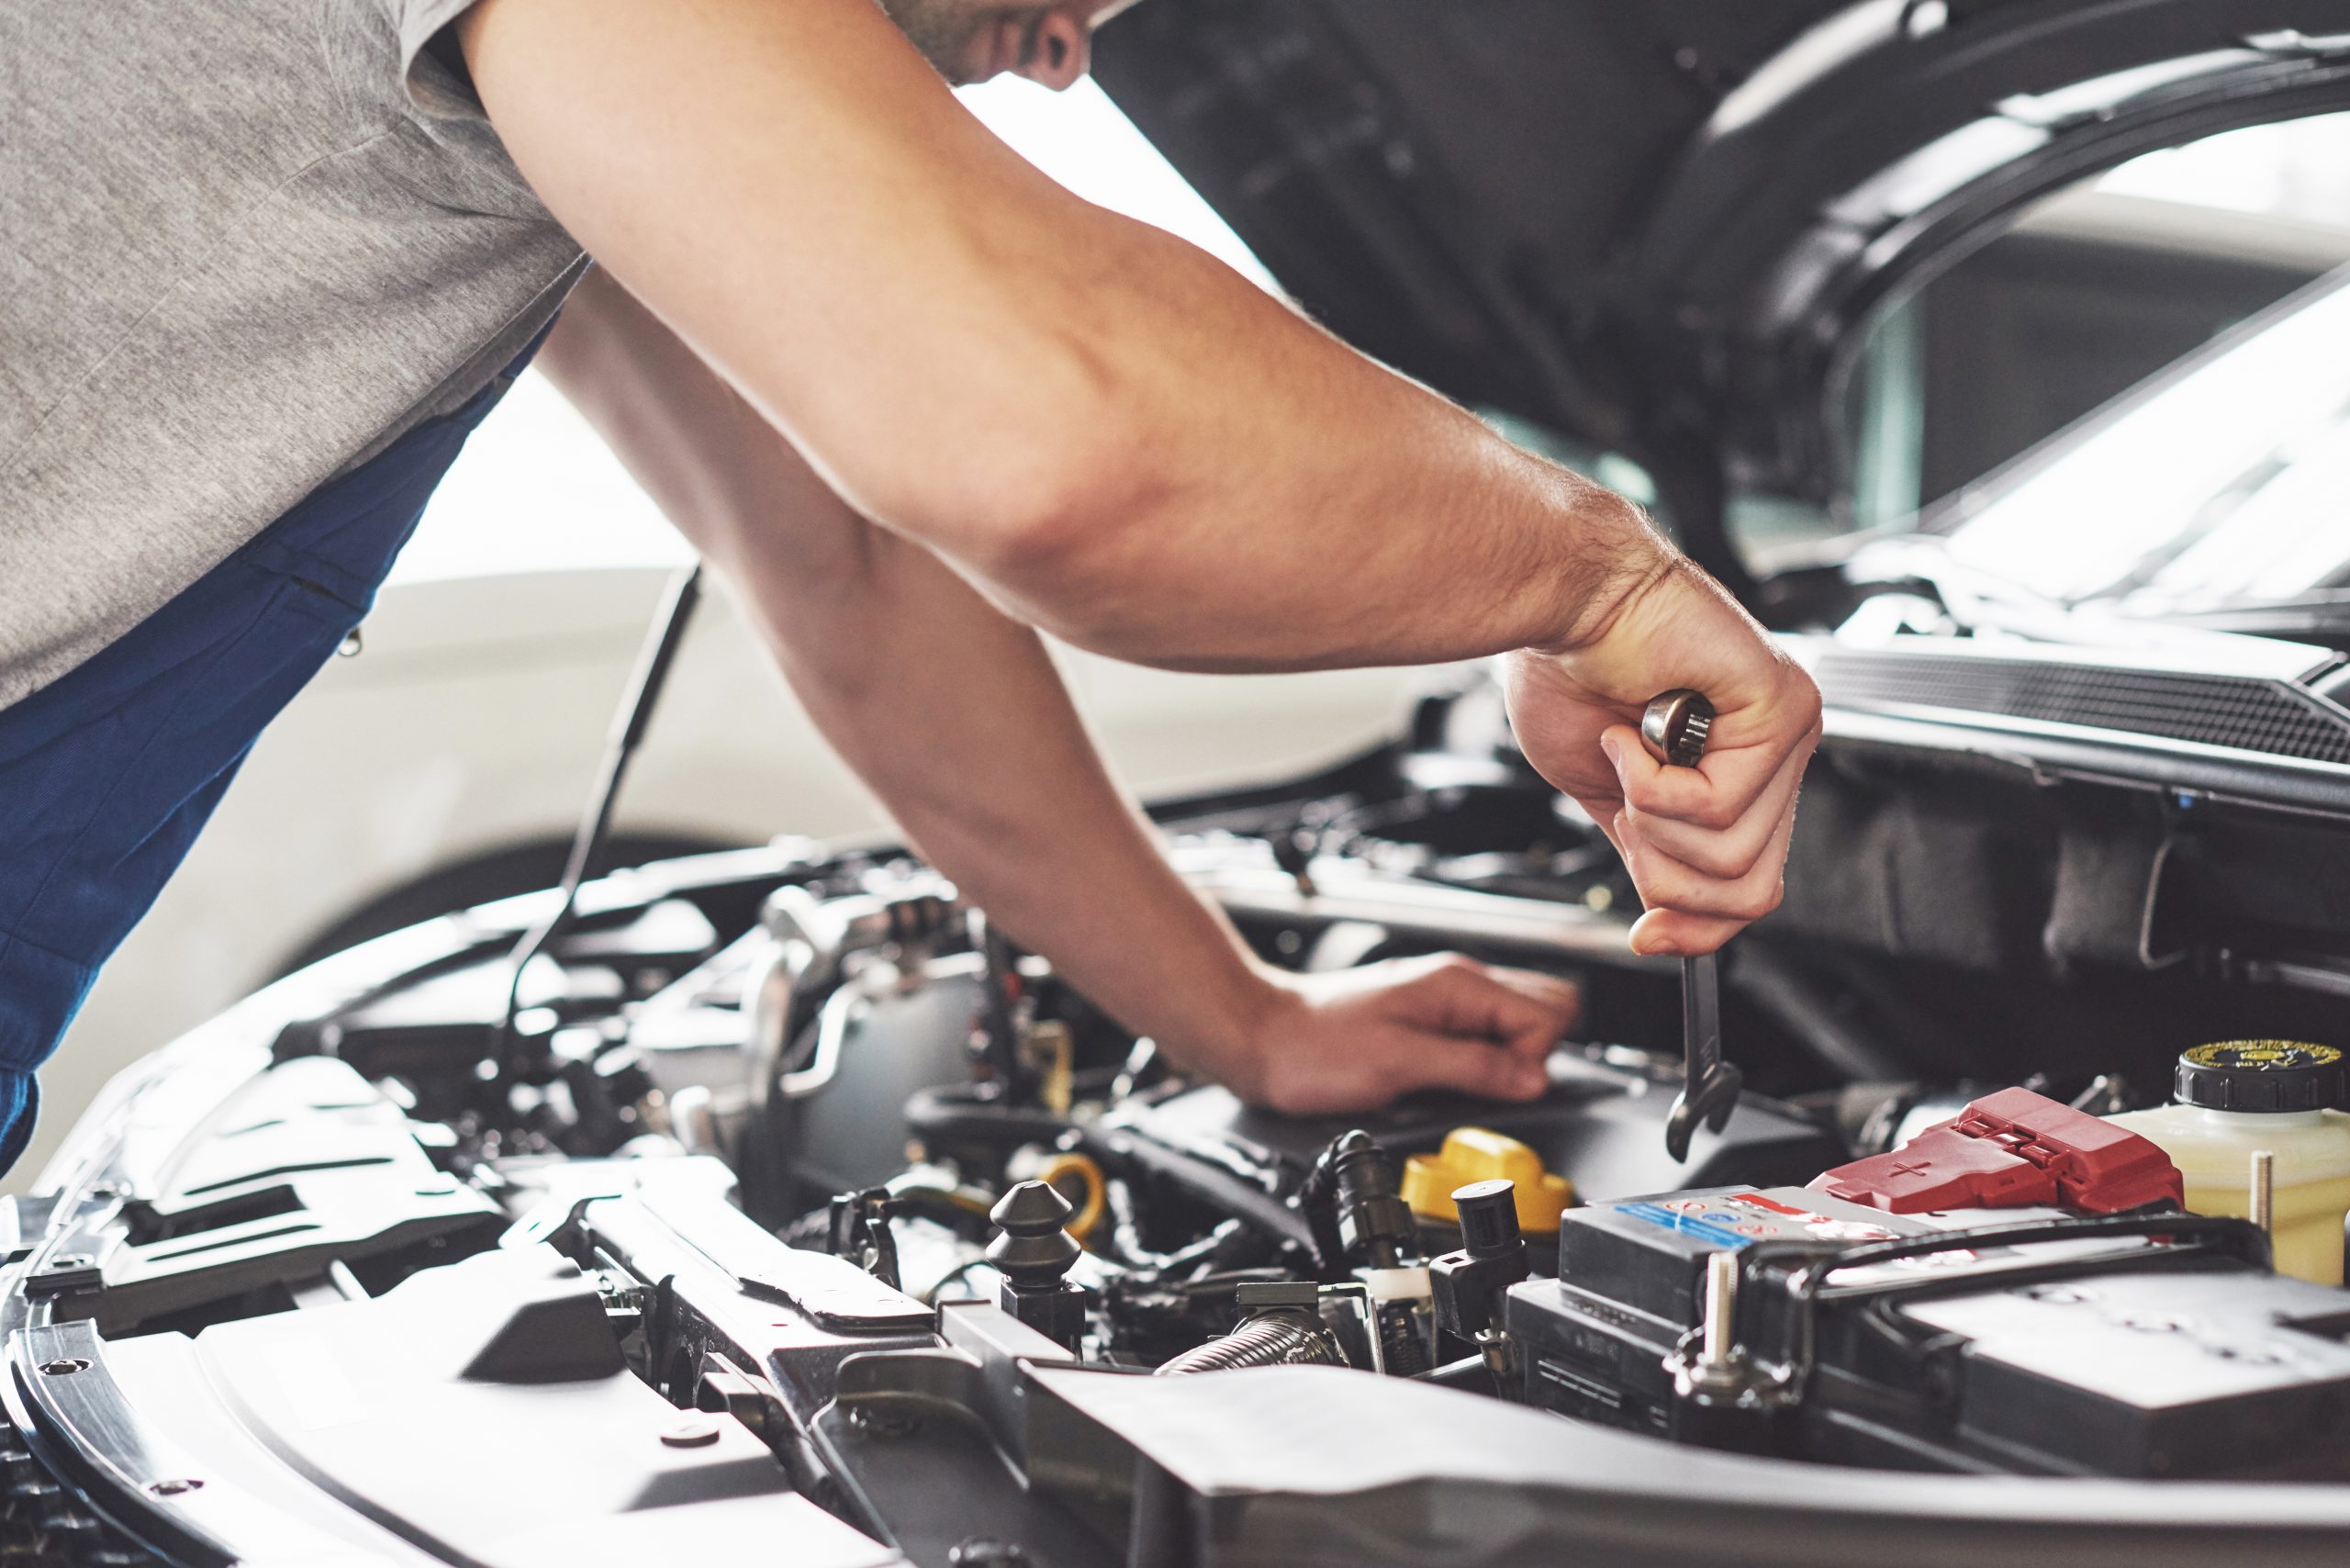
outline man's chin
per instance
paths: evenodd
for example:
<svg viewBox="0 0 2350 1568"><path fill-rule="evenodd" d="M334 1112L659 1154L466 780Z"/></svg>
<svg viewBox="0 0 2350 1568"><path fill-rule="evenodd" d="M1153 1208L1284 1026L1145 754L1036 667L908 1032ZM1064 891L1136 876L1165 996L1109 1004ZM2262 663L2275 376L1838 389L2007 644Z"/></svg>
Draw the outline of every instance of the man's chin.
<svg viewBox="0 0 2350 1568"><path fill-rule="evenodd" d="M912 44L952 86L969 86L991 74L991 48L986 27L976 17L959 16L944 7L919 0L884 0L883 8Z"/></svg>

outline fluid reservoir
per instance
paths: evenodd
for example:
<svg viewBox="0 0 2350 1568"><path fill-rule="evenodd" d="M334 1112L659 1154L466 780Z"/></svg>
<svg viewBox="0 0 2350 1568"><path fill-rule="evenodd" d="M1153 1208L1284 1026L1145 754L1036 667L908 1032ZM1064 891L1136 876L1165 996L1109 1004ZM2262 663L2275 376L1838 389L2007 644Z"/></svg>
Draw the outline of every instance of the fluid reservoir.
<svg viewBox="0 0 2350 1568"><path fill-rule="evenodd" d="M2344 1282L2344 1211L2350 1211L2350 1116L2342 1109L2349 1091L2342 1052L2330 1047L2284 1041L2228 1041L2195 1047L2178 1058L2173 1104L2109 1118L2158 1145L2170 1156L2184 1179L2186 1208L2197 1214L2252 1217L2252 1155L2265 1149L2274 1156L2272 1231L2277 1271L2327 1285Z"/></svg>

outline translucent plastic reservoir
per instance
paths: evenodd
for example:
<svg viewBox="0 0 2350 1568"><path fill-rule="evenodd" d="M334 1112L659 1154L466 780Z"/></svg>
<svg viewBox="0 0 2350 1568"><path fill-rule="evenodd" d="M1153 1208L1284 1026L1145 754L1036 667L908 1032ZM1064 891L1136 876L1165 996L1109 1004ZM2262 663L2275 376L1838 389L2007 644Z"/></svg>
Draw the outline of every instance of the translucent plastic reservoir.
<svg viewBox="0 0 2350 1568"><path fill-rule="evenodd" d="M2344 1225L2350 1204L2350 1114L2330 1109L2278 1113L2230 1112L2177 1103L2109 1118L2162 1147L2182 1173L2186 1207L2196 1214L2251 1217L2251 1155L2264 1148L2274 1155L2272 1233L2278 1271L2312 1282L2339 1285L2344 1281Z"/></svg>

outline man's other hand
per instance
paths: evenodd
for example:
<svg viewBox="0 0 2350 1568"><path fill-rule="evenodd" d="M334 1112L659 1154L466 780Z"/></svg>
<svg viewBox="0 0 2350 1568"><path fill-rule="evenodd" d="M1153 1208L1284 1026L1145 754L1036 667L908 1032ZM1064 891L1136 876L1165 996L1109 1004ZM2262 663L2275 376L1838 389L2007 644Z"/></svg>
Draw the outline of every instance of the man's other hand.
<svg viewBox="0 0 2350 1568"><path fill-rule="evenodd" d="M1637 952L1689 955L1711 951L1779 904L1798 787L1820 733L1821 703L1816 686L1712 578L1659 543L1651 564L1586 637L1561 650L1520 652L1508 659L1507 684L1512 723L1526 756L1549 780L1580 802L1620 850L1647 909L1630 935ZM1699 767L1660 766L1644 748L1637 728L1646 702L1660 692L1683 687L1703 692L1718 711Z"/></svg>
<svg viewBox="0 0 2350 1568"><path fill-rule="evenodd" d="M1526 1102L1547 1087L1545 1059L1578 1015L1580 1000L1573 983L1553 976L1488 966L1449 954L1384 962L1322 974L1270 973L1274 990L1247 1039L1218 1065L1218 1074L1250 1103L1297 1115L1375 1109L1417 1089L1449 1089L1495 1100Z"/></svg>

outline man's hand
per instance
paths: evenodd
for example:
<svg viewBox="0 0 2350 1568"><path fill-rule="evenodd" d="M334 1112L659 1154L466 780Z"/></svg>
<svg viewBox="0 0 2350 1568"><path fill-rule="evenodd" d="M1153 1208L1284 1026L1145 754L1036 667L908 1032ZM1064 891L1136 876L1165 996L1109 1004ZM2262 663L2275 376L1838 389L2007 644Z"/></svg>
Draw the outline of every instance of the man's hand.
<svg viewBox="0 0 2350 1568"><path fill-rule="evenodd" d="M1638 952L1684 954L1709 952L1778 904L1801 775L1820 734L1821 699L1809 677L1775 647L1720 586L1659 542L1651 561L1590 634L1562 651L1523 651L1509 659L1507 683L1511 716L1521 748L1541 774L1583 806L1620 850L1648 910L1631 935ZM1635 727L1649 699L1675 687L1703 691L1718 710L1698 768L1666 767L1651 758Z"/></svg>
<svg viewBox="0 0 2350 1568"><path fill-rule="evenodd" d="M1540 1095L1548 1082L1543 1062L1578 1014L1580 998L1572 983L1549 975L1485 966L1457 955L1438 955L1310 976L1268 971L1274 991L1248 1034L1212 1065L1215 1074L1250 1103L1297 1115L1375 1109L1417 1089L1450 1089L1496 1100L1525 1101Z"/></svg>

